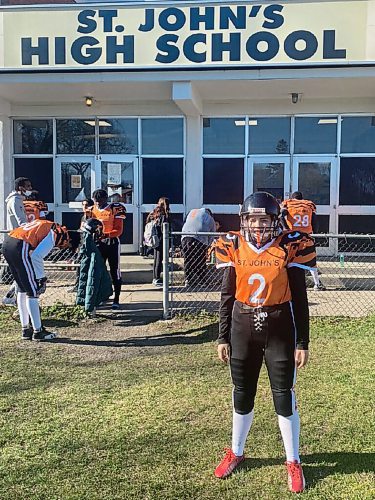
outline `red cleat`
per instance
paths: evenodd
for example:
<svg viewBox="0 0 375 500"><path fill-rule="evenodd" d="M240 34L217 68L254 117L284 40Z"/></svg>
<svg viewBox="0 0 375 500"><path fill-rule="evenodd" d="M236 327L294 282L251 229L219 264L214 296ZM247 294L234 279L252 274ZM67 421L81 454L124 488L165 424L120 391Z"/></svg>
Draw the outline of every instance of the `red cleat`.
<svg viewBox="0 0 375 500"><path fill-rule="evenodd" d="M300 463L296 460L292 462L284 462L287 468L288 476L288 486L290 491L294 493L301 493L305 488L305 480L302 468Z"/></svg>
<svg viewBox="0 0 375 500"><path fill-rule="evenodd" d="M236 456L231 449L227 448L225 450L226 453L224 458L216 468L214 473L217 478L225 479L236 469L239 464L245 460L245 455L240 456Z"/></svg>

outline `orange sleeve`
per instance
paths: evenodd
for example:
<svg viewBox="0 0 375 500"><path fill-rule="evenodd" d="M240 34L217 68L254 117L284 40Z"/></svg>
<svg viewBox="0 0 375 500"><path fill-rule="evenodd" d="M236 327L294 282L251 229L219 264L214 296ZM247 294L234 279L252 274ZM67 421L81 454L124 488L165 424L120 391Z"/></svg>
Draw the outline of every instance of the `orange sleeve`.
<svg viewBox="0 0 375 500"><path fill-rule="evenodd" d="M123 218L114 218L113 221L113 227L111 231L106 233L104 233L106 238L107 237L112 238L119 237L122 235L123 231Z"/></svg>
<svg viewBox="0 0 375 500"><path fill-rule="evenodd" d="M215 244L216 267L218 268L234 266L234 259L233 238L237 236L228 234L227 235L220 237Z"/></svg>
<svg viewBox="0 0 375 500"><path fill-rule="evenodd" d="M314 241L313 239L306 235L301 238L301 236L297 241L293 242L288 245L288 260L287 267L299 267L305 269L311 269L316 267L316 251Z"/></svg>

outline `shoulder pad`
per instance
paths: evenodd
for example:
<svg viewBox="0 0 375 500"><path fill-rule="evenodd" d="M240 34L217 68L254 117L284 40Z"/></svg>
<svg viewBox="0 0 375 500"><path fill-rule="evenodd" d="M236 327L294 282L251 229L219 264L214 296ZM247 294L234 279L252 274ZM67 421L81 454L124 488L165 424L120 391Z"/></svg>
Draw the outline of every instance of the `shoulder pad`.
<svg viewBox="0 0 375 500"><path fill-rule="evenodd" d="M122 203L118 202L114 202L116 203L111 203L111 207L114 214L126 214L126 210L125 206Z"/></svg>
<svg viewBox="0 0 375 500"><path fill-rule="evenodd" d="M236 250L239 247L240 243L240 239L241 235L239 233L231 231L222 236L222 238L224 243L227 244L233 245Z"/></svg>

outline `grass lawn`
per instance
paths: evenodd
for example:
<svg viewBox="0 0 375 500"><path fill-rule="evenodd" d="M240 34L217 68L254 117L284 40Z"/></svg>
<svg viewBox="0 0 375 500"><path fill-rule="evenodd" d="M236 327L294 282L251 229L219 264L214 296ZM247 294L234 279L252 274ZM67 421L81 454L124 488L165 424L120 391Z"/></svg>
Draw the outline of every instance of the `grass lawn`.
<svg viewBox="0 0 375 500"><path fill-rule="evenodd" d="M217 325L208 321L157 323L134 329L125 327L115 330L123 339L111 348L100 342L90 344L90 331L96 328L96 336L110 338L113 325L107 321L91 325L69 326L63 331L72 338L86 336L87 342L38 344L20 341L17 326L6 311L0 313L0 392L0 495L0 499L162 499L280 499L292 497L287 491L283 449L266 374L262 371L256 402L254 422L246 449L248 458L239 471L225 481L214 479L213 470L222 455L223 447L230 444L231 412L231 388L228 369L216 359L215 341ZM313 320L310 364L299 373L297 389L302 428L301 451L308 488L302 497L312 499L375 499L374 480L374 343L375 317L364 320Z"/></svg>

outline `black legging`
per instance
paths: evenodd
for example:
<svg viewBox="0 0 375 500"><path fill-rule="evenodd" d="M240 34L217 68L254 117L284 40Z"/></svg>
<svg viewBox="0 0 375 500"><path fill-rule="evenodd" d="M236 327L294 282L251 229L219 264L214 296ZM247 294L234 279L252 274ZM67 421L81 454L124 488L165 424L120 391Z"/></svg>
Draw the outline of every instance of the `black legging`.
<svg viewBox="0 0 375 500"><path fill-rule="evenodd" d="M233 399L236 413L247 414L253 409L260 369L264 358L270 381L276 413L286 417L293 415L293 398L292 391L294 383L295 367L294 353L295 349L295 332L292 314L289 302L276 306L260 308L258 310L246 306L240 302L236 301L233 310L231 336L230 342L231 346L231 356L230 363L232 380L234 385Z"/></svg>
<svg viewBox="0 0 375 500"><path fill-rule="evenodd" d="M110 273L114 289L114 302L119 302L122 281L121 277L120 260L120 242L119 238L107 238L104 242L100 242L98 246L100 252L105 262L108 260L109 265L110 269Z"/></svg>
<svg viewBox="0 0 375 500"><path fill-rule="evenodd" d="M163 245L162 240L158 247L154 249L154 253L153 274L153 279L158 281L161 277L162 268L163 252Z"/></svg>

